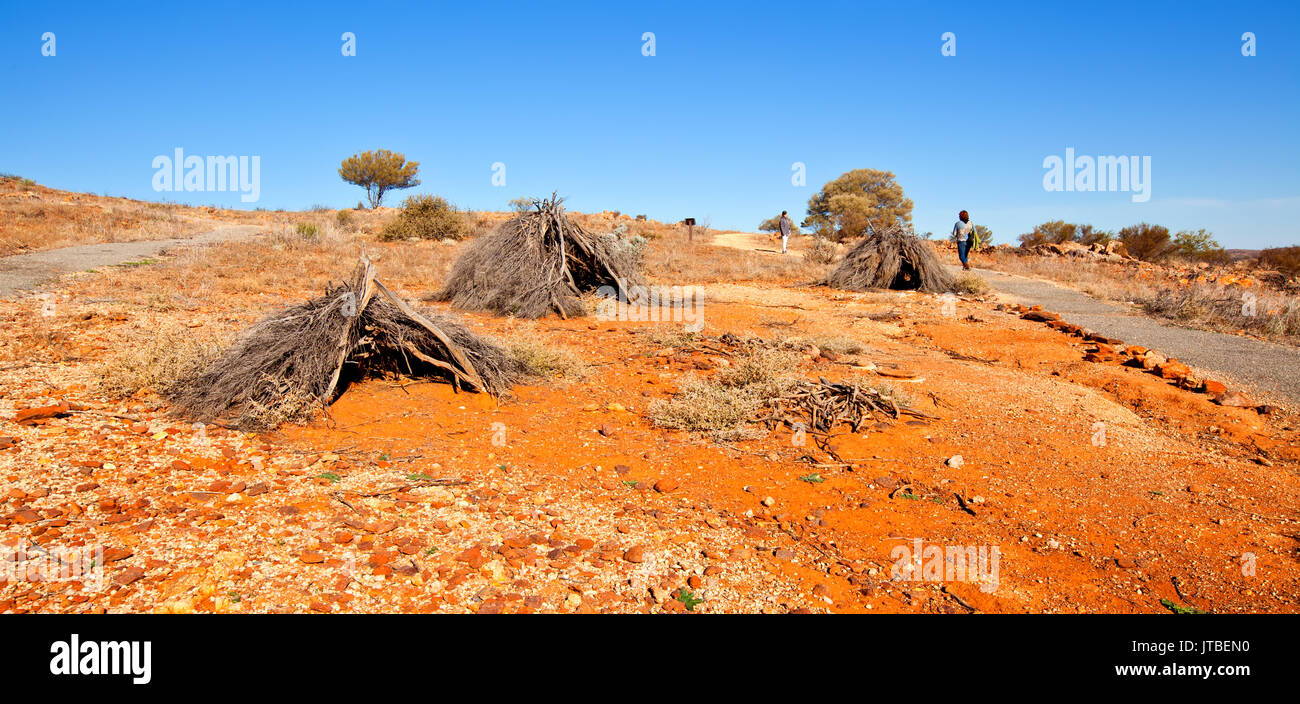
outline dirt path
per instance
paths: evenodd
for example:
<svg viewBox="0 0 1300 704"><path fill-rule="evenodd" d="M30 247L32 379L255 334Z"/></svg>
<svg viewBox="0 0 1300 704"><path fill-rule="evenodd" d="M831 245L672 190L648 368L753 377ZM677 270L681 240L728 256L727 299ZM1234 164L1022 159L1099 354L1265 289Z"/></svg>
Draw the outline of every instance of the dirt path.
<svg viewBox="0 0 1300 704"><path fill-rule="evenodd" d="M244 238L256 234L262 227L250 225L225 225L189 238L91 244L11 256L0 259L0 297L8 297L20 291L33 289L64 274L134 261L159 255L167 249L183 244L203 244Z"/></svg>
<svg viewBox="0 0 1300 704"><path fill-rule="evenodd" d="M713 235L708 244L768 253L781 256L780 247L780 239L770 234L765 233L721 232ZM790 257L801 256L805 246L806 237L796 236L790 238L785 256Z"/></svg>
<svg viewBox="0 0 1300 704"><path fill-rule="evenodd" d="M1293 402L1300 402L1300 350L1285 346L1244 337L1168 325L1140 314L1125 306L1100 301L1087 295L1053 283L984 269L976 269L1006 299L1028 305L1036 304L1061 315L1063 319L1107 336L1159 350L1188 364L1255 387L1261 391L1281 396Z"/></svg>

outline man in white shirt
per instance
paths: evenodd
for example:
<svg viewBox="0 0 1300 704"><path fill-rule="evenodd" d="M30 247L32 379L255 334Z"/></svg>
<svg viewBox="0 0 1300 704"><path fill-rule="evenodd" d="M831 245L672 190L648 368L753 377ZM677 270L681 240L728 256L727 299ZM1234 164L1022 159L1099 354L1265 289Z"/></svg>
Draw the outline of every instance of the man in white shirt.
<svg viewBox="0 0 1300 704"><path fill-rule="evenodd" d="M968 211L962 210L959 214L959 220L954 224L953 234L957 244L959 257L964 269L969 270L968 258L969 250L976 244L975 227L970 221Z"/></svg>

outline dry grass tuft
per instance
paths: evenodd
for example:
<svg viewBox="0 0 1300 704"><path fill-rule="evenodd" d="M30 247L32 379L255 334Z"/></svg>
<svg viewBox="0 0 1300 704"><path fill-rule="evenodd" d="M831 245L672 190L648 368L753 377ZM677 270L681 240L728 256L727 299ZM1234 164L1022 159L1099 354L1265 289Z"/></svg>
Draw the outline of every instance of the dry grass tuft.
<svg viewBox="0 0 1300 704"><path fill-rule="evenodd" d="M757 348L733 366L719 370L712 378L707 380L692 376L684 377L674 398L654 402L647 411L651 422L661 427L706 433L719 440L752 438L763 434L757 429L749 426L763 402L767 399L781 394L795 382L799 359L798 355L784 350Z"/></svg>
<svg viewBox="0 0 1300 704"><path fill-rule="evenodd" d="M117 345L114 353L101 368L99 386L100 391L112 397L125 397L149 391L164 396L175 390L184 379L195 374L218 357L224 341L213 334L180 327L173 327L149 333L128 343Z"/></svg>
<svg viewBox="0 0 1300 704"><path fill-rule="evenodd" d="M531 375L548 379L561 379L567 381L579 380L589 376L592 366L578 353L571 348L538 342L535 336L516 333L505 338L504 343L511 355L520 361Z"/></svg>
<svg viewBox="0 0 1300 704"><path fill-rule="evenodd" d="M958 275L954 280L953 293L975 296L981 296L987 294L992 290L990 284L980 276L969 272L965 272Z"/></svg>

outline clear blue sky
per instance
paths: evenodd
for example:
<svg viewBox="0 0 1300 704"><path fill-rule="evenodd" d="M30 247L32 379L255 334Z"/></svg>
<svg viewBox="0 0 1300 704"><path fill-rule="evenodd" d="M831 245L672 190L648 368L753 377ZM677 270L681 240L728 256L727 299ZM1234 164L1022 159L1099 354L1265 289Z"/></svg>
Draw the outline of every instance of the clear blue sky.
<svg viewBox="0 0 1300 704"><path fill-rule="evenodd" d="M748 229L783 208L801 217L813 190L852 167L891 169L914 202L916 229L945 234L963 207L1005 242L1044 220L1060 218L1111 229L1141 221L1212 230L1227 248L1300 244L1296 214L1300 209L1300 2L989 3L963 2L564 2L38 3L4 0L0 12L0 172L17 173L56 188L148 199L275 209L355 205L363 192L336 177L339 160L357 151L383 146L420 161L423 184L414 191L442 194L463 207L501 210L510 198L559 192L578 210L614 209L670 221L691 216L720 228ZM155 193L151 161L179 147L189 155L260 155L261 200L243 205L237 193ZM1043 159L1069 147L1081 155L1144 155L1152 158L1151 200L1135 204L1128 193L1046 192ZM941 57L942 33L956 33L957 56ZM793 162L807 164L807 186L791 186ZM341 34L357 36L357 57L341 56ZM41 56L42 33L56 33L56 57ZM1243 58L1241 34L1257 36L1257 56ZM491 185L493 162L506 164L506 187ZM642 56L642 33L655 32L656 56Z"/></svg>

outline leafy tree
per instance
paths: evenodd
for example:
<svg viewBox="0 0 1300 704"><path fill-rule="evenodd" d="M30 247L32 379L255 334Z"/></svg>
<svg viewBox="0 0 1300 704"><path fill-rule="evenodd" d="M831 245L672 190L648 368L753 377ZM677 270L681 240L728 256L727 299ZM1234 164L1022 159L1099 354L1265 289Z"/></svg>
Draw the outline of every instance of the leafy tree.
<svg viewBox="0 0 1300 704"><path fill-rule="evenodd" d="M1020 235L1019 240L1022 246L1028 247L1048 243L1057 244L1075 239L1078 228L1076 225L1059 220L1042 223L1035 227L1031 232Z"/></svg>
<svg viewBox="0 0 1300 704"><path fill-rule="evenodd" d="M910 224L913 202L907 198L892 172L869 169L855 169L829 182L810 198L808 206L808 217L801 223L803 227L814 229L819 236L836 241L862 236L873 230L879 230L898 223Z"/></svg>
<svg viewBox="0 0 1300 704"><path fill-rule="evenodd" d="M779 232L779 226L780 214L764 220L759 224L758 229L761 232ZM791 232L792 236L802 234L800 227L791 220Z"/></svg>
<svg viewBox="0 0 1300 704"><path fill-rule="evenodd" d="M404 189L419 185L418 174L418 162L407 162L403 154L383 149L356 154L342 161L338 173L344 181L363 187L372 209L380 206L385 192L391 189Z"/></svg>
<svg viewBox="0 0 1300 704"><path fill-rule="evenodd" d="M1203 228L1196 231L1186 230L1178 232L1174 237L1174 247L1178 255L1194 260L1212 262L1225 262L1228 258L1227 254L1214 238L1212 234Z"/></svg>
<svg viewBox="0 0 1300 704"><path fill-rule="evenodd" d="M1152 225L1144 223L1123 228L1119 231L1118 238L1124 245L1129 254L1136 258L1146 261L1158 261L1166 258L1177 251L1177 247L1172 242L1168 228L1158 225Z"/></svg>
<svg viewBox="0 0 1300 704"><path fill-rule="evenodd" d="M509 201L509 206L514 212L521 213L529 211L532 207L533 204L537 199L529 197L519 197Z"/></svg>

